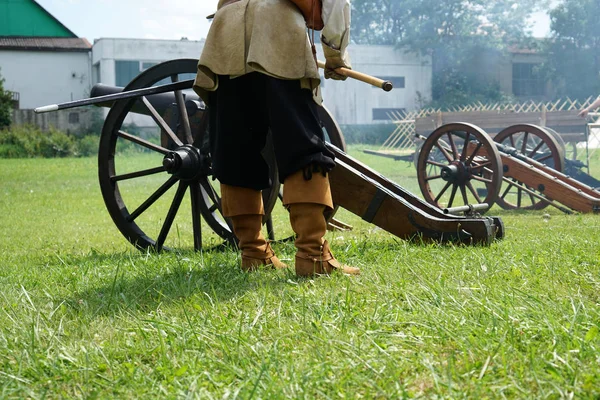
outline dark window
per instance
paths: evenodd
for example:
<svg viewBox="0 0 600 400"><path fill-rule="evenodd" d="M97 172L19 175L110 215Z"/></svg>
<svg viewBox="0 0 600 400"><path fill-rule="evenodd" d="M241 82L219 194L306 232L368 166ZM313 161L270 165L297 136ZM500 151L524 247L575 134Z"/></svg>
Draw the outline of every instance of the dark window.
<svg viewBox="0 0 600 400"><path fill-rule="evenodd" d="M399 114L402 116L406 113L406 108L373 108L372 111L372 119L376 121L389 120L393 118L392 112L396 115Z"/></svg>
<svg viewBox="0 0 600 400"><path fill-rule="evenodd" d="M393 76L382 76L384 77L379 76L377 77L385 81L389 81L392 82L394 89L398 89L405 88L405 77Z"/></svg>
<svg viewBox="0 0 600 400"><path fill-rule="evenodd" d="M142 65L142 71L146 71L145 70L154 66L158 64L154 62L143 62Z"/></svg>
<svg viewBox="0 0 600 400"><path fill-rule="evenodd" d="M513 94L516 96L543 96L545 93L545 82L538 72L539 64L529 63L513 63L513 76L512 80L513 86Z"/></svg>
<svg viewBox="0 0 600 400"><path fill-rule="evenodd" d="M124 87L140 73L140 61L116 61L115 64L116 82L116 86Z"/></svg>
<svg viewBox="0 0 600 400"><path fill-rule="evenodd" d="M75 112L71 112L73 113L69 113L68 119L70 124L75 124L79 123L80 119L79 113Z"/></svg>

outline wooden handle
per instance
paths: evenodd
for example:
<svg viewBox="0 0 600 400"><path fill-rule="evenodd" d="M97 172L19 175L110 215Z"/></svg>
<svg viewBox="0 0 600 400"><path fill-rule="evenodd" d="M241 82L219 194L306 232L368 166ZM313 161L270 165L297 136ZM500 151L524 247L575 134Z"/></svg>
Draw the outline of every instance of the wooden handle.
<svg viewBox="0 0 600 400"><path fill-rule="evenodd" d="M345 68L341 67L336 69L335 68L335 72L341 75L364 82L371 85L382 89L387 92L391 91L393 88L392 82L383 80L363 73L352 70ZM317 63L320 68L325 69L325 63L322 61L318 61Z"/></svg>

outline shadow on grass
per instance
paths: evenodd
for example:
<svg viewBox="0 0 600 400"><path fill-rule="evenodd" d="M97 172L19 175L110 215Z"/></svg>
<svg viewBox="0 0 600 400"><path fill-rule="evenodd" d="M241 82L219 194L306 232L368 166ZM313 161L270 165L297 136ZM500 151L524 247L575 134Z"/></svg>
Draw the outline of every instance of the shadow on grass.
<svg viewBox="0 0 600 400"><path fill-rule="evenodd" d="M185 251L156 254L151 253L91 254L87 256L65 260L70 265L76 265L80 268L86 268L90 271L87 275L93 277L87 282L82 282L88 287L63 300L67 305L78 312L89 314L93 316L116 314L122 312L140 312L156 310L161 305L193 299L194 306L202 307L202 304L226 301L242 296L246 292L267 287L271 291L281 290L291 279L300 283L302 279L296 278L292 268L287 271L276 271L267 269L251 273L244 272L240 269L238 252L230 247L219 247L201 252Z"/></svg>

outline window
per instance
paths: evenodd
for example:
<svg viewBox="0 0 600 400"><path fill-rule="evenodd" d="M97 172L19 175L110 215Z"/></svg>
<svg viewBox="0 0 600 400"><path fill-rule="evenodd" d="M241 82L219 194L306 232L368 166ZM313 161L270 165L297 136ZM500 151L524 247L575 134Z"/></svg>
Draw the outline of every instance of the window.
<svg viewBox="0 0 600 400"><path fill-rule="evenodd" d="M516 96L543 96L545 93L545 83L543 79L537 71L539 64L529 63L513 63L513 76L512 80L513 86L513 94Z"/></svg>
<svg viewBox="0 0 600 400"><path fill-rule="evenodd" d="M405 115L407 109L403 108L373 108L372 111L372 119L375 121L387 121L392 119L392 113L396 114Z"/></svg>
<svg viewBox="0 0 600 400"><path fill-rule="evenodd" d="M381 77L379 76L377 77L385 81L389 81L392 82L394 89L398 89L405 88L405 77L395 76L385 76Z"/></svg>
<svg viewBox="0 0 600 400"><path fill-rule="evenodd" d="M149 68L158 64L157 62L116 60L115 62L115 66L116 86L124 87L134 79L138 75L142 72Z"/></svg>
<svg viewBox="0 0 600 400"><path fill-rule="evenodd" d="M124 87L140 73L140 61L116 61L115 64L116 81L116 85L119 86Z"/></svg>

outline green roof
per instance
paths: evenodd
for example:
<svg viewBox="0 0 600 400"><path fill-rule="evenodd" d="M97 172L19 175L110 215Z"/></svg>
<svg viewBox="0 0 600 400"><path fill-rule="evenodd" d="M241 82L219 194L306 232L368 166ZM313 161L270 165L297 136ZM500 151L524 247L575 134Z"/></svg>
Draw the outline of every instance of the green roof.
<svg viewBox="0 0 600 400"><path fill-rule="evenodd" d="M53 16L42 7L35 0L0 0L0 36L40 37L63 37L74 38L78 37Z"/></svg>

